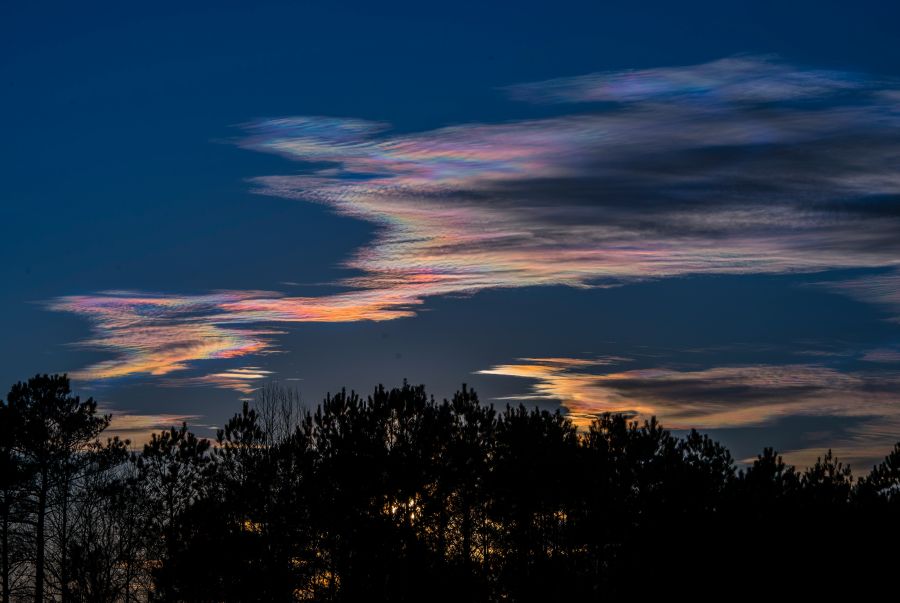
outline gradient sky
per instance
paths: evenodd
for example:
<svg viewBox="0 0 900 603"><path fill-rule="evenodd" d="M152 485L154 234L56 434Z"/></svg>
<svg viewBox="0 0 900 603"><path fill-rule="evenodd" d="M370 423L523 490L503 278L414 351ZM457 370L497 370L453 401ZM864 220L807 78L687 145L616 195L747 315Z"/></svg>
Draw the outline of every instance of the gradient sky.
<svg viewBox="0 0 900 603"><path fill-rule="evenodd" d="M487 400L564 407L579 425L604 410L659 416L671 429L701 428L729 445L740 460L771 444L802 465L830 446L862 471L900 438L900 45L895 36L900 10L885 2L756 2L727 3L412 3L268 2L58 4L9 2L0 7L0 100L6 131L0 151L0 252L2 259L0 382L10 384L38 372L65 372L115 416L115 429L133 437L183 419L207 436L261 383L272 378L298 388L310 404L342 386L367 391L375 384L424 383L440 398L467 381Z"/></svg>

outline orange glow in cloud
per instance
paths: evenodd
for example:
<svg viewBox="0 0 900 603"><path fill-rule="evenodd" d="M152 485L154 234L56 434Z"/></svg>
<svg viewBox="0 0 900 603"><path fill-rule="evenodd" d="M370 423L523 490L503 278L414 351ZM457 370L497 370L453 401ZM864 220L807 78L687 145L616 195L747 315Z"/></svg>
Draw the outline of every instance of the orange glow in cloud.
<svg viewBox="0 0 900 603"><path fill-rule="evenodd" d="M130 440L132 447L139 448L149 441L152 432L179 426L184 422L191 422L199 417L195 415L153 414L134 414L127 411L122 412L118 411L112 413L111 423L106 433L111 436L117 436L123 440Z"/></svg>
<svg viewBox="0 0 900 603"><path fill-rule="evenodd" d="M543 400L560 402L578 428L585 428L599 415L606 412L631 414L643 420L655 415L670 429L699 429L708 430L762 426L789 416L818 416L855 417L864 420L852 436L836 443L843 459L871 461L892 445L900 428L900 374L845 372L817 365L760 365L717 367L695 370L647 369L624 370L608 368L612 364L627 364L628 360L547 358L543 359L524 359L519 363L500 365L478 372L482 374L524 378L532 381L528 393L508 399L526 401ZM817 449L788 450L788 457L801 465L823 452Z"/></svg>

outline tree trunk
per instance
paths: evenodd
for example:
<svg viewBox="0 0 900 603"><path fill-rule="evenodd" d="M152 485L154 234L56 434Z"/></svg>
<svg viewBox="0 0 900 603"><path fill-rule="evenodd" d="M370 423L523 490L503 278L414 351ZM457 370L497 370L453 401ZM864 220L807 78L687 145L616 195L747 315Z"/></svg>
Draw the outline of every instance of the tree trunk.
<svg viewBox="0 0 900 603"><path fill-rule="evenodd" d="M462 514L463 514L461 530L462 532L462 548L463 562L468 572L470 570L472 535L472 522L470 505L467 500L463 505Z"/></svg>
<svg viewBox="0 0 900 603"><path fill-rule="evenodd" d="M61 603L68 603L69 599L68 534L68 516L69 480L65 479L62 484L63 490L62 494L61 515L60 552L61 561L60 568L60 573Z"/></svg>
<svg viewBox="0 0 900 603"><path fill-rule="evenodd" d="M447 498L442 497L440 504L439 514L438 541L438 546L439 556L442 562L445 561L447 548L446 543L448 524L447 512L448 500Z"/></svg>
<svg viewBox="0 0 900 603"><path fill-rule="evenodd" d="M35 588L34 599L35 603L43 603L44 599L45 565L45 540L44 536L45 526L45 519L47 500L47 478L46 473L42 473L38 496L37 517L35 535L36 552L35 557Z"/></svg>
<svg viewBox="0 0 900 603"><path fill-rule="evenodd" d="M2 535L0 535L2 539L2 559L0 559L1 566L0 570L2 582L0 586L2 589L2 603L10 603L10 591L9 576L10 572L9 557L9 537L10 515L10 502L8 499L8 494L4 495L2 514Z"/></svg>

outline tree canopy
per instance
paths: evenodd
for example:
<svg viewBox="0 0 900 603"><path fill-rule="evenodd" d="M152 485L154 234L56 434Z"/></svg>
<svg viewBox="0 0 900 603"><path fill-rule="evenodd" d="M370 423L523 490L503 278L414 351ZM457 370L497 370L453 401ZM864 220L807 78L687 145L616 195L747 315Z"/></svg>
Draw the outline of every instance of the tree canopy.
<svg viewBox="0 0 900 603"><path fill-rule="evenodd" d="M866 476L855 480L849 468L827 450L813 466L802 470L786 464L777 452L766 447L754 462L739 467L725 447L697 431L675 436L652 417L645 422L607 413L579 432L564 414L520 406L492 407L465 386L449 400L435 401L422 386L378 387L367 397L341 390L312 409L302 405L298 393L274 384L264 387L219 430L214 441L197 437L184 424L152 435L140 451L115 438L100 440L111 419L98 413L96 402L72 395L67 377L40 375L14 386L0 408L0 528L2 601L126 602L149 601L616 601L688 593L704 597L863 594L881 589L896 564L895 546L900 532L900 443Z"/></svg>

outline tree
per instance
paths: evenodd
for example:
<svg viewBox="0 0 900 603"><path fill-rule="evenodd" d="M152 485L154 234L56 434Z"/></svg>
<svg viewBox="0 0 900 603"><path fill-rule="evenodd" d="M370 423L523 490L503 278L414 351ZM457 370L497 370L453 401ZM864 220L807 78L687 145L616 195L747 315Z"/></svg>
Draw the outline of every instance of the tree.
<svg viewBox="0 0 900 603"><path fill-rule="evenodd" d="M181 542L179 530L183 525L182 518L197 501L201 500L209 485L210 444L209 440L197 438L183 422L181 427L153 434L140 455L133 457L137 472L135 486L148 504L143 531L148 540L147 548L151 564L157 567L155 579L159 587L155 595L165 601L178 600L179 567L173 561L177 559Z"/></svg>
<svg viewBox="0 0 900 603"><path fill-rule="evenodd" d="M744 497L744 502L754 506L759 511L763 511L776 505L793 502L799 490L801 483L800 476L794 467L786 464L781 456L772 448L766 447L750 467L740 473L738 477L738 489Z"/></svg>
<svg viewBox="0 0 900 603"><path fill-rule="evenodd" d="M215 446L191 433L185 424L154 434L142 451L129 453L126 442L98 439L110 418L96 415L96 404L71 396L65 377L39 377L14 387L7 402L0 405L0 533L3 603L24 599L23 577L36 587L33 598L102 603L161 601L418 601L519 601L630 600L638 584L642 598L669 596L672 584L692 584L705 593L731 592L738 567L752 572L739 583L743 595L770 596L867 595L878 590L877 580L849 582L843 575L889 575L897 559L881 552L900 537L900 445L860 481L829 451L800 472L769 447L741 472L724 446L695 431L676 437L652 417L642 422L623 415L602 415L586 430L578 431L564 414L517 406L498 413L466 386L451 399L437 402L421 386L379 387L367 398L341 391L310 412L299 408L299 395L270 384L218 431ZM823 574L822 559L843 571Z"/></svg>
<svg viewBox="0 0 900 603"><path fill-rule="evenodd" d="M492 484L491 480L497 417L494 407L481 404L475 391L464 385L449 402L445 400L437 410L435 417L434 456L430 469L432 485L425 491L424 504L428 516L432 518L433 549L440 564L435 573L448 600L480 600L487 590L485 576L493 574L494 552L499 550L499 534L488 515Z"/></svg>
<svg viewBox="0 0 900 603"><path fill-rule="evenodd" d="M506 588L518 601L526 596L549 600L558 600L570 585L553 577L572 553L569 541L571 526L567 513L572 507L574 489L577 484L573 475L578 456L578 439L576 429L568 419L558 411L553 413L535 408L530 410L522 406L508 407L499 416L495 437L492 483L494 489L489 511L494 522L502 526L503 555L501 572Z"/></svg>
<svg viewBox="0 0 900 603"><path fill-rule="evenodd" d="M22 507L24 490L28 480L27 470L17 450L17 440L20 429L18 418L4 401L0 401L0 602L10 603L16 580L17 571L24 553L20 530L15 529L21 523L23 511Z"/></svg>
<svg viewBox="0 0 900 603"><path fill-rule="evenodd" d="M818 457L815 464L805 470L800 477L800 487L808 505L833 509L845 506L849 503L853 485L853 479L850 467L838 460L829 449L823 457Z"/></svg>
<svg viewBox="0 0 900 603"><path fill-rule="evenodd" d="M124 464L128 458L128 441L120 441L116 436L101 446L97 444L84 458L83 464L74 466L69 483L69 497L75 516L80 519L73 523L66 553L68 564L66 574L69 585L66 590L73 601L90 601L98 603L115 603L130 587L130 565L137 542L129 525L133 520L126 498Z"/></svg>
<svg viewBox="0 0 900 603"><path fill-rule="evenodd" d="M59 506L58 548L60 553L57 569L60 594L64 603L68 598L68 545L69 527L68 490L73 474L82 463L83 456L98 444L97 437L109 424L109 416L98 415L96 402L91 398L84 401L71 393L69 380L66 375L38 375L25 382L14 385L6 399L18 430L15 449L28 471L32 472L36 481L31 495L34 511L34 595L36 603L44 601L47 584L47 542L46 523L51 502ZM60 494L54 501L50 496L55 492Z"/></svg>
<svg viewBox="0 0 900 603"><path fill-rule="evenodd" d="M900 506L900 443L897 443L883 461L874 467L868 476L860 480L856 496L870 503L876 501Z"/></svg>

